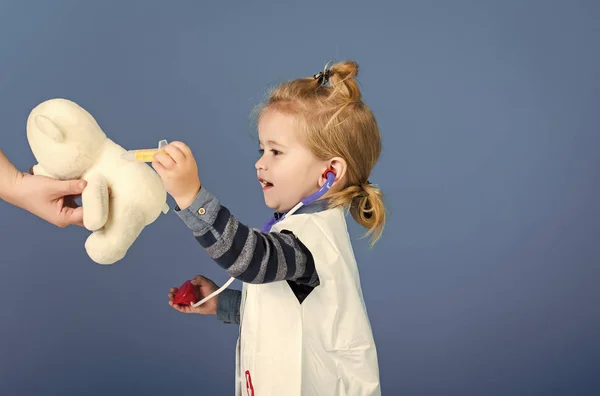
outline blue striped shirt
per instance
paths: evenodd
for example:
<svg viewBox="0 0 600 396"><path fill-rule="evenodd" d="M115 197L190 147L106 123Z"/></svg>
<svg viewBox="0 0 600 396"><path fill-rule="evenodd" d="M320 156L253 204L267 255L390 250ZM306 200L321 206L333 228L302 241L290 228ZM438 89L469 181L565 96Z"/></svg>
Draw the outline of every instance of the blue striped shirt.
<svg viewBox="0 0 600 396"><path fill-rule="evenodd" d="M246 283L259 284L286 280L301 304L304 299L313 289L319 285L319 281L312 255L308 249L291 231L283 230L279 232L261 232L238 221L224 205L203 186L192 204L182 211L177 206L174 211L192 231L195 238L213 260L231 276ZM239 323L239 305L242 293L238 290L226 289L218 297L218 318L227 323ZM327 201L318 201L299 209L296 213L310 213L326 209ZM276 218L280 217L281 213L275 213Z"/></svg>

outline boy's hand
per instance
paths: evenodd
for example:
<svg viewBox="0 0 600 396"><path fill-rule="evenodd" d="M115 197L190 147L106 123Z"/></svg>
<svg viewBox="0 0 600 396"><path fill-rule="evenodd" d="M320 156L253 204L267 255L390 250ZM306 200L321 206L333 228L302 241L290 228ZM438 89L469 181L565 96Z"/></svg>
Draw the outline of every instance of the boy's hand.
<svg viewBox="0 0 600 396"><path fill-rule="evenodd" d="M198 307L193 307L189 305L184 305L174 304L173 301L174 296L178 289L176 288L171 288L168 295L169 299L169 304L178 311L184 313L192 313L210 315L215 315L217 311L217 302L219 295L215 296ZM199 290L200 300L219 289L217 285L209 279L199 275L191 280L192 285Z"/></svg>
<svg viewBox="0 0 600 396"><path fill-rule="evenodd" d="M181 142L175 141L162 148L167 154L159 152L155 155L152 165L161 178L164 185L167 191L175 200L180 209L184 209L192 204L201 187L198 172L197 164L189 147Z"/></svg>

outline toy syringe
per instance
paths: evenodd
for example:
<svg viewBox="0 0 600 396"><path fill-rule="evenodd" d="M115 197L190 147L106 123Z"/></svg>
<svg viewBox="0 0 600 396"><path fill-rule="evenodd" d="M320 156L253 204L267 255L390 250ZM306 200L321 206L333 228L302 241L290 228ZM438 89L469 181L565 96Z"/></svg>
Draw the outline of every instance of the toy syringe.
<svg viewBox="0 0 600 396"><path fill-rule="evenodd" d="M127 160L131 161L144 162L153 162L155 154L161 151L163 147L167 145L167 140L161 140L158 144L158 149L147 149L129 150L125 153L121 155L121 158Z"/></svg>

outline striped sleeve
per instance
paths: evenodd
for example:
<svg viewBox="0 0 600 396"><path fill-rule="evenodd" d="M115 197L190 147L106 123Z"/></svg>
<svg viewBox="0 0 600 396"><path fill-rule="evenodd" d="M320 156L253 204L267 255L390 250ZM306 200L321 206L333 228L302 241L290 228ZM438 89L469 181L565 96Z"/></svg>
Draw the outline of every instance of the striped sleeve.
<svg viewBox="0 0 600 396"><path fill-rule="evenodd" d="M208 191L203 186L193 204L184 210L180 210L176 207L175 212L193 232L195 238L213 260L231 276L247 283L259 284L285 280L292 281L296 284L315 288L319 283L312 255L303 243L290 231L272 232L263 232L250 228L237 220L230 212L228 208L221 205L217 198Z"/></svg>

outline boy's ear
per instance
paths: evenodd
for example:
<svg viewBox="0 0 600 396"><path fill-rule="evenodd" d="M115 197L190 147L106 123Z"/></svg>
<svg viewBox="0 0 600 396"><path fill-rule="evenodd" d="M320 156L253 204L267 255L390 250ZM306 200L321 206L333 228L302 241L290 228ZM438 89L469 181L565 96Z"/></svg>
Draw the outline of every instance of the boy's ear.
<svg viewBox="0 0 600 396"><path fill-rule="evenodd" d="M327 169L332 170L336 176L334 183L336 183L343 179L346 175L347 167L347 163L343 158L339 157L335 157L328 161L328 165L326 169L325 168L319 183L320 187L325 183L326 179L325 177L325 173Z"/></svg>

